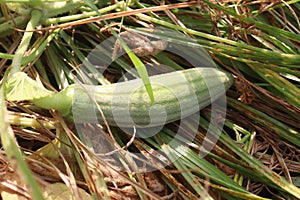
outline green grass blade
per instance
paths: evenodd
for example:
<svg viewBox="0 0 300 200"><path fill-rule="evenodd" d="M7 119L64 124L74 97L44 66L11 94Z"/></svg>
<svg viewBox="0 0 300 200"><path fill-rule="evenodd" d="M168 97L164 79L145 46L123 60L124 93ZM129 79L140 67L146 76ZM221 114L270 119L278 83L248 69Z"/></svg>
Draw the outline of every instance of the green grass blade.
<svg viewBox="0 0 300 200"><path fill-rule="evenodd" d="M49 34L49 36L44 40L42 42L30 55L26 56L22 59L22 65L26 65L33 61L42 54L53 39L57 36L60 31L60 29L57 29L55 30Z"/></svg>
<svg viewBox="0 0 300 200"><path fill-rule="evenodd" d="M205 159L201 157L189 148L185 148L185 145L180 145L179 141L175 146L179 146L176 148L174 148L174 156L176 153L176 158L184 164L184 168L179 170L185 171L193 169L194 173L203 179L207 178L213 183L219 186L215 188L224 192L224 196L228 199L228 198L243 197L246 199L266 199L252 194L248 191L239 185L235 182L223 172L214 166ZM162 132L161 138L165 141L172 140L172 135L173 135L171 130L166 130L166 132ZM187 139L181 138L181 142L186 143L184 142ZM172 143L175 144L173 139ZM214 155L213 158L217 158ZM179 140L180 137L177 136ZM212 153L206 152L210 154ZM194 145L197 146L201 145Z"/></svg>
<svg viewBox="0 0 300 200"><path fill-rule="evenodd" d="M264 113L242 103L233 99L229 98L228 99L228 104L237 109L242 113L248 112L249 118L250 118L255 121L262 126L271 126L274 132L286 139L292 143L300 147L300 136L299 132L291 128L287 125L271 117Z"/></svg>
<svg viewBox="0 0 300 200"><path fill-rule="evenodd" d="M142 62L131 50L121 38L117 35L113 29L111 29L112 32L115 37L120 41L121 45L130 58L137 70L137 71L143 82L147 92L151 101L151 103L154 103L155 101L154 96L148 74L145 66ZM102 16L95 5L89 0L85 0L85 3L89 6L95 11L97 12L100 17ZM104 22L108 25L106 21L104 19Z"/></svg>
<svg viewBox="0 0 300 200"><path fill-rule="evenodd" d="M280 189L296 197L300 197L300 189L294 185L290 183L267 167L265 166L258 160L253 157L243 149L234 142L230 137L225 134L221 134L220 137L220 141L232 151L236 154L251 167L253 171L256 171L258 178L259 176L261 177L261 181L264 182L268 181L269 185L273 185L274 188ZM203 119L201 125L205 127L203 128L208 128L209 123L204 120ZM212 131L214 131L213 128Z"/></svg>
<svg viewBox="0 0 300 200"><path fill-rule="evenodd" d="M287 80L282 77L278 74L272 70L263 68L259 66L255 65L248 65L250 66L264 79L269 83L281 93L283 94L283 98L299 109L300 109L300 99L299 97L300 93L300 89L296 86Z"/></svg>
<svg viewBox="0 0 300 200"><path fill-rule="evenodd" d="M165 144L161 146L162 150L169 158L177 169L177 170L182 171L181 175L185 178L187 182L191 185L198 195L206 199L213 199L205 190L202 185L192 173L186 169L185 165L180 159L176 159L176 157L174 157L176 153L173 148L166 144Z"/></svg>
<svg viewBox="0 0 300 200"><path fill-rule="evenodd" d="M127 47L125 50L128 55L136 68L138 73L140 76L148 93L149 97L151 101L151 103L153 103L155 102L154 95L152 89L152 88L147 71L146 67L145 66L139 58ZM124 49L124 46L123 47Z"/></svg>

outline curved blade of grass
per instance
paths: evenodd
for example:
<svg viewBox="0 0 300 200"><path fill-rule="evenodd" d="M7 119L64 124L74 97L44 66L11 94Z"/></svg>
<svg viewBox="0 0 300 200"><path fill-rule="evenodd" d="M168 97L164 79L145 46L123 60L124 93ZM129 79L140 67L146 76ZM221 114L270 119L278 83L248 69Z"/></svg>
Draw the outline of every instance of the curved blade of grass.
<svg viewBox="0 0 300 200"><path fill-rule="evenodd" d="M147 71L145 66L142 62L131 50L125 43L123 47L133 63L137 70L137 71L141 78L148 93L149 97L151 101L151 103L153 103L155 102L154 95L152 89L152 88ZM126 47L124 46L126 45Z"/></svg>
<svg viewBox="0 0 300 200"><path fill-rule="evenodd" d="M111 63L111 66L116 68L120 68L120 67L136 78L140 78L139 77L138 73L132 70L131 62L130 64L125 58L121 57L120 57L113 63ZM87 41L97 48L98 51L102 52L102 55L104 62L109 63L111 62L111 52L106 50L107 46L109 49L114 44L108 45L103 45L106 47L102 47L102 45L98 45L99 43L95 41L91 38L87 37L85 37ZM95 24L88 24L89 27L99 35L103 35L102 34L99 29ZM91 55L90 53L91 58L96 58L97 55ZM91 71L90 69L89 71ZM86 60L85 61L86 63Z"/></svg>
<svg viewBox="0 0 300 200"><path fill-rule="evenodd" d="M130 58L135 67L136 67L137 71L143 82L150 99L151 103L153 103L155 102L154 95L152 89L151 83L150 83L148 74L145 66L140 59L136 56L122 39L122 38L119 37L113 29L110 29L115 37L119 40L121 45ZM86 4L94 10L100 17L102 16L95 5L94 5L92 1L88 0L84 0ZM107 25L108 25L106 21L107 20L103 20L106 24Z"/></svg>

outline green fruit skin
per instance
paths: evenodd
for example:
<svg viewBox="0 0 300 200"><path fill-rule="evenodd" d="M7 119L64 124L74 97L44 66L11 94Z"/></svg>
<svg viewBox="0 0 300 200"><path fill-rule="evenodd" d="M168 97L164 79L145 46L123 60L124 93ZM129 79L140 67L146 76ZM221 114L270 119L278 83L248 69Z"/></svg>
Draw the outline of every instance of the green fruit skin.
<svg viewBox="0 0 300 200"><path fill-rule="evenodd" d="M81 85L74 85L72 88L73 102L71 108L71 112L75 123L81 123L90 122L95 123L99 122L104 124L105 120L110 126L127 127L138 127L136 128L161 126L188 116L207 106L224 94L228 88L232 85L233 79L232 75L214 68L193 68L149 77L152 87L155 101L152 105L150 99L141 79L137 79L108 85L95 86Z"/></svg>

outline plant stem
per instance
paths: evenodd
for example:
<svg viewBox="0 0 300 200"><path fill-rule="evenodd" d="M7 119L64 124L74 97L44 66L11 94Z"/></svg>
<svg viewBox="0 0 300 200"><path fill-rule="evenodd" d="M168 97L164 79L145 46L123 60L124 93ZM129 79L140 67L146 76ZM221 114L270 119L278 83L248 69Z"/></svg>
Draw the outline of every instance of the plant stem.
<svg viewBox="0 0 300 200"><path fill-rule="evenodd" d="M61 30L62 29L57 29L52 31L46 39L44 39L40 45L33 51L32 52L30 55L26 56L23 57L21 65L26 65L34 60L42 54L45 50L47 46L48 45L49 45L52 40Z"/></svg>
<svg viewBox="0 0 300 200"><path fill-rule="evenodd" d="M0 24L0 37L3 38L6 36L16 32L13 28L17 27L20 28L24 28L27 22L29 17L27 16L17 16L19 17L14 17L13 20L9 20L4 22Z"/></svg>
<svg viewBox="0 0 300 200"><path fill-rule="evenodd" d="M13 59L14 57L15 56L11 54L1 53L0 51L0 58L9 59Z"/></svg>
<svg viewBox="0 0 300 200"><path fill-rule="evenodd" d="M98 10L99 11L94 11L78 14L65 16L54 18L50 18L42 21L42 22L44 25L48 25L60 23L64 23L81 19L88 18L93 16L97 16L99 12L101 14L106 13L112 11L120 7L121 4L119 3L117 3L112 5Z"/></svg>
<svg viewBox="0 0 300 200"><path fill-rule="evenodd" d="M27 50L30 43L31 37L32 39L33 31L34 29L40 20L40 19L42 16L42 15L41 11L35 10L34 9L31 13L31 18L26 27L25 32L18 48L15 53L15 55L13 59L11 67L11 72L9 73L13 74L21 70L21 68L22 58L23 58L26 51Z"/></svg>

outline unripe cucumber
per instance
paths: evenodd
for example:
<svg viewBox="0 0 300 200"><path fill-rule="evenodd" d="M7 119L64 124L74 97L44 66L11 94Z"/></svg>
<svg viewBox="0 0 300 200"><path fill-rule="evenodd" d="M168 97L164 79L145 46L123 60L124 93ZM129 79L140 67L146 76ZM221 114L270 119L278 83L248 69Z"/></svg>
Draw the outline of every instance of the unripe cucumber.
<svg viewBox="0 0 300 200"><path fill-rule="evenodd" d="M95 86L91 85L81 85L75 84L71 85L59 93L53 93L44 97L30 100L41 108L51 109L55 109L61 112L63 116L73 118L75 123L98 122L103 123L105 119L109 125L123 127L151 127L160 126L186 117L196 112L205 107L224 94L227 89L232 85L233 78L230 74L213 68L193 68L149 77L153 90L155 101L153 105L150 99L141 79L137 79L108 85ZM100 115L99 109L104 113Z"/></svg>
<svg viewBox="0 0 300 200"><path fill-rule="evenodd" d="M96 122L96 119L103 123L103 119L98 111L100 107L108 124L113 126L126 127L130 127L134 126L139 127L150 127L159 126L181 119L194 113L205 107L225 93L226 89L230 87L233 79L231 75L222 71L212 68L194 68L190 69L152 76L149 78L152 86L155 100L153 105L141 80L137 79L108 85L94 86L90 86L84 85L84 87L77 85L72 86L73 100L72 110L73 118L76 123L91 122ZM94 106L96 101L99 107Z"/></svg>

